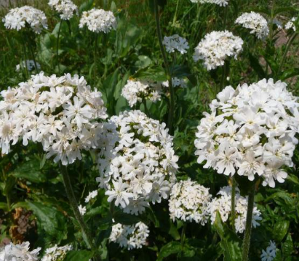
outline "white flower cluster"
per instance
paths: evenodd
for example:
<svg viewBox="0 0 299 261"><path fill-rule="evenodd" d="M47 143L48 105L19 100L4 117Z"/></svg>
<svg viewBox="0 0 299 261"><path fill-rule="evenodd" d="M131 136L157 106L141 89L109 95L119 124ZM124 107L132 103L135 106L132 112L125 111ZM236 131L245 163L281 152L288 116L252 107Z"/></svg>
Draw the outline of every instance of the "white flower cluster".
<svg viewBox="0 0 299 261"><path fill-rule="evenodd" d="M148 81L142 81L128 80L126 84L123 88L121 93L123 97L127 100L131 108L132 107L138 102L142 102L144 98L145 99L149 99L153 102L155 102L161 99L161 84L156 83Z"/></svg>
<svg viewBox="0 0 299 261"><path fill-rule="evenodd" d="M200 3L204 4L206 3L215 4L220 6L224 6L228 5L229 0L189 0L193 3Z"/></svg>
<svg viewBox="0 0 299 261"><path fill-rule="evenodd" d="M79 205L78 208L79 212L83 217L85 215L87 210L86 207L86 206Z"/></svg>
<svg viewBox="0 0 299 261"><path fill-rule="evenodd" d="M175 87L179 87L186 88L187 86L187 84L185 80L184 79L180 79L176 77L173 77L172 80L172 86ZM169 83L170 82L166 81L161 84L165 87L169 87Z"/></svg>
<svg viewBox="0 0 299 261"><path fill-rule="evenodd" d="M21 63L16 66L16 71L18 72L22 69L27 69L29 71L35 70L40 71L41 67L39 63L36 62L36 66L35 67L35 62L32 60L25 60L27 61L22 61ZM35 68L36 67L38 68Z"/></svg>
<svg viewBox="0 0 299 261"><path fill-rule="evenodd" d="M78 7L70 0L50 0L49 3L48 3L51 8L53 8L60 14L60 18L64 20L70 20L76 12L78 15Z"/></svg>
<svg viewBox="0 0 299 261"><path fill-rule="evenodd" d="M3 99L0 103L0 146L2 153L6 154L10 151L10 146L16 144L21 138L25 147L29 141L42 143L44 151L47 151L47 157L55 156L54 161L56 162L61 161L63 165L72 164L77 158L81 160L81 150L89 150L99 147L99 133L102 128L102 123L97 120L106 119L107 115L100 92L96 91L92 91L90 86L86 82L84 78L76 75L73 78L70 74L60 77L53 75L49 77L42 72L39 74L33 75L29 81L20 83L17 88L9 88L1 92Z"/></svg>
<svg viewBox="0 0 299 261"><path fill-rule="evenodd" d="M99 33L100 32L108 33L109 32L113 29L115 30L117 25L117 23L116 19L114 15L111 11L106 11L102 9L98 9L94 8L94 9L88 11L84 11L80 20L80 22L79 27L82 28L86 25L89 30L93 32Z"/></svg>
<svg viewBox="0 0 299 261"><path fill-rule="evenodd" d="M269 32L269 29L267 21L263 16L258 13L252 11L249 13L247 12L242 14L241 16L236 19L235 23L238 24L242 25L243 27L251 30L250 33L256 35L258 39L264 39L268 36Z"/></svg>
<svg viewBox="0 0 299 261"><path fill-rule="evenodd" d="M209 189L206 188L189 179L185 181L181 181L175 184L172 188L169 201L169 206L170 216L173 221L176 219L180 219L184 221L193 221L193 220L197 223L201 223L201 225L205 225L209 218L209 203L212 197L209 193Z"/></svg>
<svg viewBox="0 0 299 261"><path fill-rule="evenodd" d="M216 217L218 211L223 222L226 222L229 218L231 211L231 187L227 186L220 189L220 191L216 194L221 196L219 197L213 198L209 205L209 209L211 218L211 222L214 224ZM247 207L248 205L247 198L240 196L238 188L236 188L235 207L236 218L235 221L235 228L237 233L243 233L245 229L246 223ZM256 206L254 206L253 213L252 225L254 228L260 225L259 224L258 221L262 220L260 210L258 210Z"/></svg>
<svg viewBox="0 0 299 261"><path fill-rule="evenodd" d="M234 57L236 60L238 55L242 50L243 41L240 37L234 36L230 31L213 31L205 36L203 40L201 41L195 49L195 52L193 56L194 61L196 62L199 60L204 60L204 66L209 70L215 69L216 67L224 65L225 60L229 57Z"/></svg>
<svg viewBox="0 0 299 261"><path fill-rule="evenodd" d="M120 245L120 247L126 248L129 250L138 248L142 248L142 246L146 245L146 241L148 236L149 236L149 231L148 226L141 222L139 222L134 225L129 226L129 225L116 224L112 226L112 231L109 238L110 242L114 242Z"/></svg>
<svg viewBox="0 0 299 261"><path fill-rule="evenodd" d="M266 251L264 250L262 250L261 259L261 261L271 261L275 259L276 255L276 246L275 242L271 241L270 242L270 243L268 247L267 246Z"/></svg>
<svg viewBox="0 0 299 261"><path fill-rule="evenodd" d="M179 36L179 35L176 34L169 37L164 36L163 43L165 45L166 49L167 52L172 53L176 50L182 54L187 53L187 49L189 49L189 47L188 43L186 39Z"/></svg>
<svg viewBox="0 0 299 261"><path fill-rule="evenodd" d="M96 179L100 183L100 187L105 188L108 199L108 203L114 201L114 204L121 207L124 212L137 215L143 212L151 201L153 204L169 197L170 190L175 181L175 174L178 167L177 163L178 157L174 154L172 138L168 133L165 123L160 124L159 121L148 118L143 112L137 111L126 111L117 116L112 117L106 127L101 143L103 144L98 156L98 164L100 176Z"/></svg>
<svg viewBox="0 0 299 261"><path fill-rule="evenodd" d="M264 179L263 184L265 186L275 187L275 179L280 183L283 183L288 174L281 168L285 165L293 166L292 160L293 152L298 141L295 137L299 127L299 109L298 98L287 91L287 84L280 81L274 83L273 79L264 79L256 83L249 85L245 84L238 86L235 91L230 85L217 95L217 99L213 100L210 106L212 114L204 113L205 117L201 121L196 134L197 138L195 141L196 151L196 155L198 155L198 163L206 162L204 166L206 168L213 167L219 174L232 175L237 174L241 176L247 176L250 181L254 180L256 174Z"/></svg>
<svg viewBox="0 0 299 261"><path fill-rule="evenodd" d="M14 29L18 31L23 28L27 25L29 25L34 32L39 34L42 30L42 28L47 28L47 19L44 12L30 6L23 6L23 7L11 9L7 15L2 19L6 28L9 29Z"/></svg>
<svg viewBox="0 0 299 261"><path fill-rule="evenodd" d="M72 250L72 246L71 245L67 245L59 247L56 245L50 248L46 249L45 254L41 260L42 261L63 261L67 253L67 252Z"/></svg>
<svg viewBox="0 0 299 261"><path fill-rule="evenodd" d="M285 25L285 29L287 30L292 29L295 33L296 31L296 25L293 23L296 21L296 17L294 17L288 21Z"/></svg>
<svg viewBox="0 0 299 261"><path fill-rule="evenodd" d="M31 252L29 248L30 244L29 242L23 242L22 244L18 244L14 245L13 243L7 244L4 248L0 249L0 261L37 261L39 252L42 249L38 248L32 251Z"/></svg>

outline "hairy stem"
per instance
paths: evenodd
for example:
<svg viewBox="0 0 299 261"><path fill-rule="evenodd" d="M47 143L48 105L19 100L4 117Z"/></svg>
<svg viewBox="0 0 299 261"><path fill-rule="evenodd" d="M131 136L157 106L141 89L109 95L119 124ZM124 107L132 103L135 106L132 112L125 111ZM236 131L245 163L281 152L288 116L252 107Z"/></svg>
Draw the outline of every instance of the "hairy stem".
<svg viewBox="0 0 299 261"><path fill-rule="evenodd" d="M87 246L89 247L96 253L97 251L92 239L91 235L79 211L77 202L72 186L70 178L68 172L67 167L60 164L60 169L61 171L66 192L68 198L71 206L73 210L74 215L85 237L83 237ZM96 260L100 260L97 256Z"/></svg>
<svg viewBox="0 0 299 261"><path fill-rule="evenodd" d="M174 107L174 91L172 83L172 77L171 77L169 64L167 60L166 54L162 41L162 37L160 25L160 20L158 10L159 12L158 5L158 0L154 0L154 7L156 24L156 28L159 42L160 50L161 51L165 66L165 69L167 77L169 83L170 95L170 103L168 117L168 123L169 133L173 135L173 125Z"/></svg>
<svg viewBox="0 0 299 261"><path fill-rule="evenodd" d="M255 188L255 184L256 183L252 182L252 186L249 193L248 198L247 214L246 221L246 225L245 232L243 240L242 260L243 261L248 261L248 257L250 246L251 232L252 224L253 212L254 204Z"/></svg>

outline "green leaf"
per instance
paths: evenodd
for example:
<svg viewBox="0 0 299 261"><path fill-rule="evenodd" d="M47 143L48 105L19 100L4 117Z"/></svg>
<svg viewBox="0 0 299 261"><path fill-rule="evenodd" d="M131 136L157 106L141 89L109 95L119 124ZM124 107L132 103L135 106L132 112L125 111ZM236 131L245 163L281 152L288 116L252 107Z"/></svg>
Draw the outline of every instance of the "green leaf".
<svg viewBox="0 0 299 261"><path fill-rule="evenodd" d="M82 251L69 251L63 261L88 261L93 257L93 253L90 251L84 250L80 250Z"/></svg>
<svg viewBox="0 0 299 261"><path fill-rule="evenodd" d="M290 223L288 220L283 220L281 221L277 221L279 222L275 223L273 231L274 238L276 242L281 242L284 238L288 232L289 227Z"/></svg>
<svg viewBox="0 0 299 261"><path fill-rule="evenodd" d="M40 168L40 164L35 158L31 158L31 160L25 162L18 166L17 167L10 175L15 177L16 178L25 179L29 181L34 183L38 183L45 182L46 180L46 176L41 172Z"/></svg>
<svg viewBox="0 0 299 261"><path fill-rule="evenodd" d="M293 243L291 234L289 233L286 239L286 241L281 244L282 251L284 258L290 257L292 254L294 250L293 247Z"/></svg>
<svg viewBox="0 0 299 261"><path fill-rule="evenodd" d="M283 71L282 75L280 77L281 80L285 80L289 78L294 77L298 75L299 75L299 68L293 68Z"/></svg>
<svg viewBox="0 0 299 261"><path fill-rule="evenodd" d="M167 77L163 68L161 67L151 67L143 69L142 69L137 72L133 77L142 80L150 80L148 79L155 81L166 81L167 79Z"/></svg>
<svg viewBox="0 0 299 261"><path fill-rule="evenodd" d="M55 241L55 243L59 244L61 240L65 238L66 237L67 229L66 221L62 213L57 210L53 205L49 206L47 206L39 202L33 202L27 201L26 203L28 209L32 210L34 214L37 218L39 231L40 231L39 235L42 236L46 237L52 241L56 240ZM40 232L44 231L44 233Z"/></svg>
<svg viewBox="0 0 299 261"><path fill-rule="evenodd" d="M80 5L79 10L80 15L83 11L87 11L92 8L93 2L95 1L91 0L89 0Z"/></svg>
<svg viewBox="0 0 299 261"><path fill-rule="evenodd" d="M238 261L242 259L241 248L241 241L235 233L228 228L226 224L223 224L219 213L217 213L216 219L214 224L213 226L219 235L221 239L220 245L223 251L224 257L224 261Z"/></svg>
<svg viewBox="0 0 299 261"><path fill-rule="evenodd" d="M158 255L157 261L161 261L162 260L166 257L170 256L170 255L178 253L182 251L182 247L180 242L172 241L163 246L160 251Z"/></svg>
<svg viewBox="0 0 299 261"><path fill-rule="evenodd" d="M0 209L5 210L3 211L8 211L8 207L6 203L2 202L0 202Z"/></svg>

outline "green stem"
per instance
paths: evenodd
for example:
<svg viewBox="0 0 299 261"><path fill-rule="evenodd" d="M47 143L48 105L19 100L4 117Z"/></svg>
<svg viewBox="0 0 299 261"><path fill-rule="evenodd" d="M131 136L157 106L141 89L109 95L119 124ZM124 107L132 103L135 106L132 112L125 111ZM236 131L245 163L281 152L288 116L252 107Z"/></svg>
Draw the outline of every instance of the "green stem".
<svg viewBox="0 0 299 261"><path fill-rule="evenodd" d="M57 38L56 47L56 62L58 67L58 71L60 75L60 71L59 58L59 41L61 29L62 24L63 20L61 18L58 30Z"/></svg>
<svg viewBox="0 0 299 261"><path fill-rule="evenodd" d="M179 4L180 0L177 0L177 3L175 12L173 20L173 24L172 22L173 26L174 26L176 22L178 9Z"/></svg>
<svg viewBox="0 0 299 261"><path fill-rule="evenodd" d="M232 175L231 180L232 185L231 196L231 225L234 232L235 232L235 208L236 188L236 184L235 179Z"/></svg>
<svg viewBox="0 0 299 261"><path fill-rule="evenodd" d="M73 210L74 215L85 237L83 237L87 246L91 248L97 254L97 250L94 244L90 233L79 211L77 202L72 186L70 178L68 172L67 167L62 165L63 164L59 164L63 179L63 181L68 199ZM98 257L96 260L100 260Z"/></svg>
<svg viewBox="0 0 299 261"><path fill-rule="evenodd" d="M159 42L160 50L161 51L165 66L165 69L167 77L169 83L170 95L170 104L168 116L168 123L169 133L172 134L173 134L173 126L174 106L174 91L172 83L172 78L170 72L170 68L167 59L166 54L162 41L162 37L160 25L160 20L158 10L159 12L158 5L158 0L154 0L154 7L156 24L156 28Z"/></svg>
<svg viewBox="0 0 299 261"><path fill-rule="evenodd" d="M298 34L299 33L294 33L289 40L286 47L285 51L283 55L283 57L279 66L279 68L277 72L280 73L283 66L285 62L287 54L291 45L295 39Z"/></svg>
<svg viewBox="0 0 299 261"><path fill-rule="evenodd" d="M94 82L96 82L96 77L97 65L96 61L97 59L96 55L97 56L98 39L98 35L96 32L95 34L94 49Z"/></svg>
<svg viewBox="0 0 299 261"><path fill-rule="evenodd" d="M248 197L248 201L247 212L246 223L245 232L243 240L242 260L243 261L248 261L248 257L250 246L251 231L252 225L253 212L254 204L255 188L255 184L256 183L252 182L252 187L250 190Z"/></svg>

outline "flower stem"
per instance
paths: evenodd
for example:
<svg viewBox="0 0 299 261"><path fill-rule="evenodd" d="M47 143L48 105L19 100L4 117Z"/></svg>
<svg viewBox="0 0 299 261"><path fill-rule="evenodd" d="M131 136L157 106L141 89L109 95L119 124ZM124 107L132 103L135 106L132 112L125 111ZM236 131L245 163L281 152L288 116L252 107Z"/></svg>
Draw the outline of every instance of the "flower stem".
<svg viewBox="0 0 299 261"><path fill-rule="evenodd" d="M232 189L231 192L231 223L232 229L235 233L235 208L236 188L236 184L235 179L232 175L231 180Z"/></svg>
<svg viewBox="0 0 299 261"><path fill-rule="evenodd" d="M252 186L249 193L248 198L247 214L246 221L246 225L245 232L243 240L242 260L243 261L248 261L248 257L250 245L251 232L252 224L253 212L254 204L255 188L255 184L256 183L252 182Z"/></svg>
<svg viewBox="0 0 299 261"><path fill-rule="evenodd" d="M58 71L60 75L60 70L59 59L58 54L59 56L59 41L61 28L63 20L61 18L58 30L57 38L56 47L56 62L58 67Z"/></svg>
<svg viewBox="0 0 299 261"><path fill-rule="evenodd" d="M171 77L169 64L167 60L166 54L162 41L162 37L160 25L160 20L158 10L159 12L158 5L158 0L154 0L154 9L156 24L156 28L159 42L160 50L161 51L165 66L165 70L169 84L170 94L170 103L168 117L168 123L169 133L173 135L173 125L174 107L174 91L172 83L172 77Z"/></svg>
<svg viewBox="0 0 299 261"><path fill-rule="evenodd" d="M59 164L63 179L63 181L68 199L73 210L74 215L85 237L83 237L87 246L92 249L97 254L97 250L94 244L90 233L79 211L77 202L72 186L68 172L67 167L62 165L63 164ZM101 260L98 258L96 258L96 260Z"/></svg>

